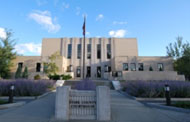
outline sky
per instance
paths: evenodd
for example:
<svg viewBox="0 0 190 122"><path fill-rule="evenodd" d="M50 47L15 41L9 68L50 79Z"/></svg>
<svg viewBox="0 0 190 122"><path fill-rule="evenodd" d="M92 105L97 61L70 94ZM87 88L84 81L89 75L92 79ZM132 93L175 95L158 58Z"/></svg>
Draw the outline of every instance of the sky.
<svg viewBox="0 0 190 122"><path fill-rule="evenodd" d="M13 34L13 37L16 41L15 49L19 54L27 56L40 55L41 49L41 43L43 38L77 37L82 37L83 16L86 15L86 37L107 37L130 38L137 38L138 42L138 48L139 56L166 56L166 47L168 44L176 41L176 37L182 36L184 42L186 41L190 42L190 0L0 0L0 38L6 38L5 29L12 30Z"/></svg>

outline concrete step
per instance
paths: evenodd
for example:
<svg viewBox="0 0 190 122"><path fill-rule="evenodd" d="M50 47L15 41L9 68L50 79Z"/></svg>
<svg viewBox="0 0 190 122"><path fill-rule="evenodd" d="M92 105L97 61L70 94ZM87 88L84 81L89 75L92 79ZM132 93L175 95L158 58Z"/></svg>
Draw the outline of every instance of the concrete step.
<svg viewBox="0 0 190 122"><path fill-rule="evenodd" d="M107 86L111 89L113 89L113 87L111 81L107 80L90 80L96 84L96 86ZM66 85L69 86L67 85L71 86L72 89L74 89L76 84L81 81L83 81L78 79L76 80L69 80L65 81L64 85Z"/></svg>

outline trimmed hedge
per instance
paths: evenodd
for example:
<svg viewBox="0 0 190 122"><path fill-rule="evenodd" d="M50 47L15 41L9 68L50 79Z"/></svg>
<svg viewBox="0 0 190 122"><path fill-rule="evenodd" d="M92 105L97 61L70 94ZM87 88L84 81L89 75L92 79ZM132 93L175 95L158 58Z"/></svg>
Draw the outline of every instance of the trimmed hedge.
<svg viewBox="0 0 190 122"><path fill-rule="evenodd" d="M19 79L21 80L17 79L19 80L0 80L0 96L8 96L9 94L11 84L12 85L16 86L15 87L14 94L16 96L36 96L41 95L46 92L51 88L55 86L54 85L55 81L47 80L27 80Z"/></svg>
<svg viewBox="0 0 190 122"><path fill-rule="evenodd" d="M165 93L164 89L166 83L167 84L170 86L170 95L171 97L180 98L189 98L190 96L190 82L184 81L127 81L122 85L124 86L124 90L129 94L136 97L147 97L152 98L161 97L165 97Z"/></svg>

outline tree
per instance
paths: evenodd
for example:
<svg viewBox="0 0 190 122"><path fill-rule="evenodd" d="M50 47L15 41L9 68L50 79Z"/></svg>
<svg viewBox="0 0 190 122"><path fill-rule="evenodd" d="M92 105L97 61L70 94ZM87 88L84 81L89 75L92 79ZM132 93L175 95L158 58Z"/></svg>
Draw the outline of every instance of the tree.
<svg viewBox="0 0 190 122"><path fill-rule="evenodd" d="M182 37L178 37L176 38L177 42L171 43L166 47L167 51L167 55L174 58L174 70L175 70L180 74L184 74L186 79L189 80L190 80L190 44L189 42L183 43L183 39Z"/></svg>
<svg viewBox="0 0 190 122"><path fill-rule="evenodd" d="M27 79L28 77L28 68L26 66L22 75L22 79L23 78Z"/></svg>
<svg viewBox="0 0 190 122"><path fill-rule="evenodd" d="M49 57L49 62L47 63L46 61L44 64L44 68L45 66L44 71L45 73L49 75L54 74L56 74L59 70L59 69L55 62L57 58L58 60L60 57L59 53L57 52L53 54Z"/></svg>
<svg viewBox="0 0 190 122"><path fill-rule="evenodd" d="M22 78L21 76L22 72L22 67L19 65L16 71L15 75L15 79Z"/></svg>
<svg viewBox="0 0 190 122"><path fill-rule="evenodd" d="M11 66L13 66L12 60L16 58L16 52L14 52L14 39L12 39L12 33L11 31L7 31L6 29L6 38L0 38L0 77L5 78L3 79L11 77L10 76L10 70Z"/></svg>

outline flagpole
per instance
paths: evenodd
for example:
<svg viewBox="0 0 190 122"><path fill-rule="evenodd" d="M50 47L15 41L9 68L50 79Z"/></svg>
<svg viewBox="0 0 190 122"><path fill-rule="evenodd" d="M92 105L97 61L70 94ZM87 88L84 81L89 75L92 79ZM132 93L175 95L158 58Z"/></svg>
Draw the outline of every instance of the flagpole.
<svg viewBox="0 0 190 122"><path fill-rule="evenodd" d="M85 26L86 22L86 16L84 14L84 18L83 31L83 41L84 39L83 46L83 79L85 79L85 35L86 31L85 33L86 29L85 31L86 27L85 28L86 24Z"/></svg>

